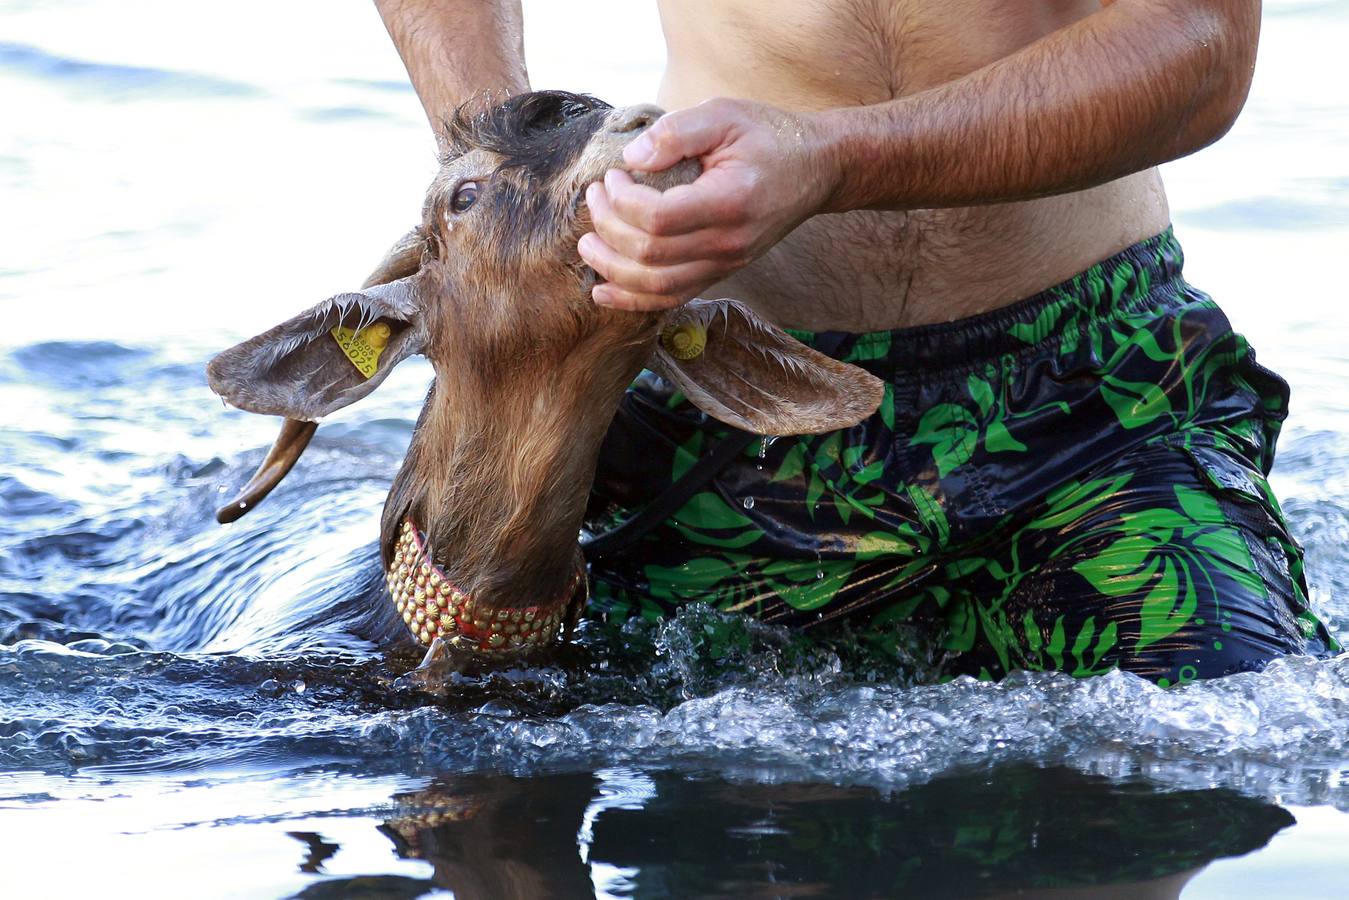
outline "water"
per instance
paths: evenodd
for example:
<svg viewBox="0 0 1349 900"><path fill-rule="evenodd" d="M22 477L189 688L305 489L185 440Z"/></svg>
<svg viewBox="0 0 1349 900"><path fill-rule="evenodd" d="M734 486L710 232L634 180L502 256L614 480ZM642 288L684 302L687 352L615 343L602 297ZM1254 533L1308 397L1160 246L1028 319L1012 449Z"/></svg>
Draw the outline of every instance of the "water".
<svg viewBox="0 0 1349 900"><path fill-rule="evenodd" d="M8 896L412 897L451 890L462 896L985 895L1112 885L1197 897L1340 896L1349 820L1349 659L1280 661L1264 672L1166 691L1119 673L1086 682L1048 675L924 686L921 665L874 658L845 632L817 641L695 609L663 625L587 623L576 646L538 668L408 674L414 660L383 657L348 632L373 584L378 509L411 428L430 370L409 365L369 400L325 423L303 463L270 501L232 528L215 526L210 511L259 461L275 423L221 408L205 388L201 365L211 353L357 281L415 215L434 162L420 111L374 11L366 5L233 3L228 14L184 3L11 2L0 9L0 198L0 299L6 311L0 357L0 851ZM1335 269L1349 235L1349 111L1339 55L1349 17L1340 4L1269 2L1255 89L1243 118L1222 144L1165 171L1192 281L1213 292L1295 394L1274 480L1309 559L1316 601L1341 639L1349 637L1349 426L1346 291ZM655 12L610 0L581 22L570 5L526 3L535 86L587 89L618 103L649 99L662 65ZM589 34L604 51L576 53Z"/></svg>

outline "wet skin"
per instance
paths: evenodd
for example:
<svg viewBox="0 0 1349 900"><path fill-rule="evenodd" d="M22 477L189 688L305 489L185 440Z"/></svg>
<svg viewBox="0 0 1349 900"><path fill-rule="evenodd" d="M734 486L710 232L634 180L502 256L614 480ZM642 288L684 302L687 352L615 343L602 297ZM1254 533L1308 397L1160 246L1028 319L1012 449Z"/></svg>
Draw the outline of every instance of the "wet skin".
<svg viewBox="0 0 1349 900"><path fill-rule="evenodd" d="M1050 286L1165 228L1170 216L1155 165L1194 151L1225 133L1244 101L1254 60L1260 4L1247 0L1035 2L819 0L667 0L659 5L670 54L658 100L672 112L624 157L628 169L659 169L684 157L700 158L705 174L691 186L657 194L615 170L588 193L596 231L580 240L581 255L610 282L595 289L595 301L620 308L661 309L699 295L741 297L777 324L813 330L865 331L956 319L1002 306ZM378 4L433 122L453 103L484 89L519 91L527 84L518 38L518 4L379 0Z"/></svg>
<svg viewBox="0 0 1349 900"><path fill-rule="evenodd" d="M990 3L985 0L823 3L800 0L769 8L761 2L667 0L660 5L671 52L658 100L669 109L685 109L719 97L748 97L778 109L801 111L805 140L816 143L798 165L761 164L766 179L825 188L806 210L830 214L810 217L711 292L742 296L782 324L813 330L871 331L959 318L1022 299L1164 229L1170 219L1160 178L1154 168L1078 191L1050 197L966 206L940 195L946 185L910 183L898 197L855 183L852 175L886 164L886 151L878 146L843 147L837 137L869 127L865 116L883 113L881 128L898 132L911 113L903 104L926 91L950 91L958 81L1100 10L1098 2ZM759 128L786 128L765 108L729 108L724 115L750 140ZM640 252L640 240L621 243L622 206L610 222L597 212L597 227L630 253ZM951 100L927 95L944 116L970 115ZM736 145L723 142L712 152L726 158L726 169L738 162ZM961 178L959 161L931 174L941 183ZM957 137L948 151L952 157L968 157L972 149ZM640 192L619 175L608 180L629 197ZM1022 109L1026 98L988 99ZM724 194L736 193L735 173L728 173ZM641 225L640 208L626 217ZM714 163L707 178L721 173Z"/></svg>

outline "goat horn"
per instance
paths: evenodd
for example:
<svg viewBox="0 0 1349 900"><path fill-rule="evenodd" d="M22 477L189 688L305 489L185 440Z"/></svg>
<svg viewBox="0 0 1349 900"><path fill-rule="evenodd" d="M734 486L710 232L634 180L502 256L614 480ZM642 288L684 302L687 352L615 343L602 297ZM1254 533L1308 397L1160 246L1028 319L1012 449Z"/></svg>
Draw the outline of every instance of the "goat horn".
<svg viewBox="0 0 1349 900"><path fill-rule="evenodd" d="M286 419L276 440L256 472L231 501L216 510L216 520L223 525L236 521L254 507L274 489L291 469L304 451L317 428L316 422Z"/></svg>
<svg viewBox="0 0 1349 900"><path fill-rule="evenodd" d="M426 243L423 231L419 226L403 235L387 252L379 264L363 283L362 288L367 288L391 282L416 273L420 267L422 253Z"/></svg>
<svg viewBox="0 0 1349 900"><path fill-rule="evenodd" d="M218 523L227 524L236 521L263 500L289 472L305 450L317 428L317 423L286 418L279 434L259 468L234 498L215 512ZM407 233L394 244L361 287L366 288L388 283L418 272L425 241L422 229L418 227Z"/></svg>

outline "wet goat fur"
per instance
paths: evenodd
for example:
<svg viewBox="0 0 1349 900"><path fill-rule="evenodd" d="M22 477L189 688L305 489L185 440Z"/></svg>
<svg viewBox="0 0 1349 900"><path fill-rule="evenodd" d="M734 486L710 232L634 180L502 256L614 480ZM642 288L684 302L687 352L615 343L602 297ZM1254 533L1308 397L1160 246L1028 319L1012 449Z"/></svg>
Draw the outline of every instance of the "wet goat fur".
<svg viewBox="0 0 1349 900"><path fill-rule="evenodd" d="M618 161L624 141L595 138L610 108L595 99L553 91L520 96L483 114L458 113L448 125L441 171L428 193L421 226L425 247L417 276L427 338L425 351L438 373L421 414L407 456L386 502L380 537L386 565L400 524L410 515L426 532L434 555L452 581L475 596L510 594L529 603L566 578L575 562L575 537L604 432L622 392L649 356L657 317L601 309L587 298L595 276L579 259L574 243L591 226L581 197L584 187ZM469 214L456 215L450 206L456 191L467 179L479 183L479 199Z"/></svg>
<svg viewBox="0 0 1349 900"><path fill-rule="evenodd" d="M436 373L383 511L379 547L387 569L399 531L410 517L425 534L431 555L449 582L488 609L555 602L579 564L577 537L604 434L625 389L645 364L671 379L697 406L727 424L766 434L818 433L851 425L875 411L884 391L877 378L806 348L735 301L695 301L666 314L620 312L596 306L588 296L598 277L580 258L575 244L591 227L584 189L622 161L623 147L659 113L652 106L614 110L596 99L557 91L521 95L483 112L460 111L445 125L445 155L424 202L421 224L396 244L359 292L342 294L216 357L207 370L212 389L240 408L312 421L371 392L403 357L422 352ZM390 342L368 379L355 371L327 332L335 325L358 326L377 319L390 325ZM680 322L702 328L707 348L694 358L674 358L656 341L657 330ZM701 170L694 160L659 173L636 173L637 179L661 191L691 182ZM455 196L469 184L477 185L476 202L455 205Z"/></svg>

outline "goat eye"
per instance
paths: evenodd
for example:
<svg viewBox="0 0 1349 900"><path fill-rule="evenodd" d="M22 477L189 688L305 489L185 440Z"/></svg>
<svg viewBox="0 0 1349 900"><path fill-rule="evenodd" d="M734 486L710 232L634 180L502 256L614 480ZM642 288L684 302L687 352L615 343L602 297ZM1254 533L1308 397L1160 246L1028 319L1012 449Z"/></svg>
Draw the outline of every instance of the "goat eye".
<svg viewBox="0 0 1349 900"><path fill-rule="evenodd" d="M470 181L463 184L456 191L451 202L451 208L456 213L462 213L472 207L478 198L478 183Z"/></svg>

